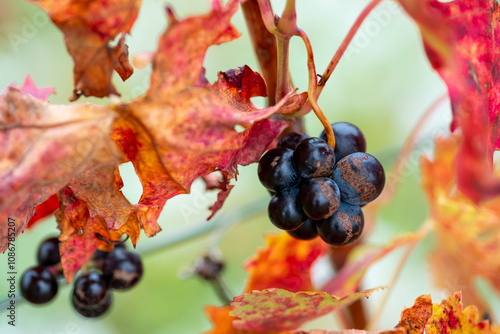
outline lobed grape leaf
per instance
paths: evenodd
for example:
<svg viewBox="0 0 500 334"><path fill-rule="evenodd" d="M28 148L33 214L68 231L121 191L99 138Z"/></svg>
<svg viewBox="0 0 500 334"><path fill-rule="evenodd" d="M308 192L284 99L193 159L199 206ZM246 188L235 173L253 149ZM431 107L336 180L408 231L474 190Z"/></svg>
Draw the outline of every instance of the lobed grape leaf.
<svg viewBox="0 0 500 334"><path fill-rule="evenodd" d="M465 302L478 306L481 311L487 311L486 306L475 289L474 281L479 277L488 280L496 290L500 292L500 283L497 278L500 270L500 260L497 255L500 251L500 198L487 201L478 206L462 193L456 191L457 176L449 171L459 158L460 146L463 139L459 134L446 139L442 138L436 139L434 158L421 157L422 186L428 198L430 209L430 215L435 228L436 238L435 246L430 258L431 268L438 285L448 290L462 289Z"/></svg>
<svg viewBox="0 0 500 334"><path fill-rule="evenodd" d="M312 320L332 312L337 308L345 306L362 297L369 297L376 289L367 290L351 294L341 298L329 294L325 292L296 292L296 293L281 289L267 289L265 290L257 290L235 297L231 303L233 310L230 315L238 317L233 322L234 327L244 329L257 331L270 330L282 331L295 329L301 326L304 322Z"/></svg>
<svg viewBox="0 0 500 334"><path fill-rule="evenodd" d="M124 103L112 98L109 106L100 106L89 104L65 106L50 105L9 87L0 97L0 142L6 149L0 156L0 189L5 195L0 202L0 252L6 248L6 217L15 217L17 234L23 231L35 208L61 189L67 189L59 194L60 207L56 214L61 232L61 253L66 279L71 280L75 273L96 248L105 245L104 239L117 239L124 233L129 234L135 246L142 227L149 238L161 230L157 219L166 201L177 194L189 192L190 186L195 179L217 171L223 172L227 183L237 175L237 166L255 162L290 122L268 119L272 114L300 108L301 99L292 99L293 91L273 107L259 109L251 103L250 98L266 92L265 81L247 66L220 73L217 81L210 85L203 77L202 61L208 47L213 44L231 40L237 36L229 21L238 7L238 0L230 0L224 7L217 0L209 14L178 21L169 9L170 26L160 40L158 51L154 58L150 90L143 97ZM133 205L126 200L120 190L123 185L117 167L125 161L131 161L143 186L143 193L138 203ZM172 68L169 57L178 50L192 50ZM228 185L223 191L213 209L213 214L219 209L232 186ZM202 37L189 35L193 30L202 31ZM70 191L71 195L62 195L64 191Z"/></svg>
<svg viewBox="0 0 500 334"><path fill-rule="evenodd" d="M125 43L124 35L130 31L137 17L142 0L27 0L35 3L47 12L53 22L63 33L67 49L74 61L74 90L70 102L78 99L81 95L88 96L104 97L112 94L119 95L111 81L113 71L117 72L124 81L133 74L133 69L128 59L128 47ZM121 34L116 46L110 46L111 42Z"/></svg>
<svg viewBox="0 0 500 334"><path fill-rule="evenodd" d="M500 194L500 179L495 176L491 168L494 150L500 148L500 135L499 130L500 90L498 66L500 59L499 53L500 39L500 8L496 0L459 0L443 2L436 0L415 1L411 0L398 0L419 26L422 36L425 50L432 66L440 75L448 87L453 113L452 131L460 127L463 137L458 154L458 162L455 166L458 177L457 183L460 190L475 202L490 199Z"/></svg>

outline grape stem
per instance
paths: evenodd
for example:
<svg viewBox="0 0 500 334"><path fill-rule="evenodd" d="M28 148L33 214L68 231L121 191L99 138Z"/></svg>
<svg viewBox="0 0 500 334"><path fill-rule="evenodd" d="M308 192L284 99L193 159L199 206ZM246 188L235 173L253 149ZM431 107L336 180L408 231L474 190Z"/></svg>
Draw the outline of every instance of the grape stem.
<svg viewBox="0 0 500 334"><path fill-rule="evenodd" d="M153 239L138 251L141 256L147 256L162 252L179 244L186 242L192 241L197 238L221 229L226 229L241 222L248 220L265 212L269 200L269 196L262 196L254 200L234 207L230 209L218 219L214 219L212 223L208 224L204 219L194 224L182 229L163 236L158 236ZM10 299L5 299L0 301L0 312L5 310L10 304ZM17 304L23 302L24 298L19 295L14 299ZM60 287L67 285L67 281L63 278L58 281ZM227 290L222 283L227 295Z"/></svg>
<svg viewBox="0 0 500 334"><path fill-rule="evenodd" d="M309 102L315 114L322 124L325 130L328 142L333 149L335 149L335 140L334 133L329 121L325 115L322 111L317 102L317 95L316 91L317 87L317 76L316 72L313 52L311 44L307 35L302 29L298 29L297 34L303 41L307 50L308 58L307 64L308 68L309 79L308 90L308 96Z"/></svg>

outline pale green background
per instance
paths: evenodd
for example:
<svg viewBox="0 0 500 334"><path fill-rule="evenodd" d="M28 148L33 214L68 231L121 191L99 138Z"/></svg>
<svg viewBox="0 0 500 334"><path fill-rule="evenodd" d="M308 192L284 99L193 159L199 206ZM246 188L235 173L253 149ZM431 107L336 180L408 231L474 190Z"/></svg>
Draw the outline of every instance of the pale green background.
<svg viewBox="0 0 500 334"><path fill-rule="evenodd" d="M327 85L319 102L331 121L350 121L356 123L364 132L368 142L368 152L377 155L386 167L390 166L409 131L429 105L446 92L444 84L431 69L424 55L416 27L394 3L385 1L369 16ZM48 305L39 307L23 304L17 310L17 328L6 326L7 318L0 312L0 333L200 333L211 326L202 311L206 304L221 304L210 286L198 279L182 280L180 273L197 256L217 241L217 235L208 235L144 258L145 272L143 279L135 289L122 293L115 293L111 312L101 319L89 320L80 317L73 311L69 301L70 287L62 288L55 301ZM61 32L51 24L35 5L19 0L3 0L0 4L0 89L12 83L21 84L27 74L31 74L38 86L53 86L58 93L48 99L53 103L67 104L72 91L72 61L65 49ZM420 152L429 152L429 139L434 133L446 133L450 117L447 103L443 103L420 147L413 155L394 203L382 212L376 228L368 241L378 244L385 244L392 236L416 229L427 215L427 206L419 185L417 163ZM318 73L322 72L354 20L368 2L363 0L297 1L298 25L309 34L314 51ZM220 249L228 263L224 277L234 294L241 294L246 276L242 264L263 242L262 233L277 230L268 222L263 204L258 215L235 226L221 240ZM384 329L395 325L404 306L410 306L418 295L433 292L433 298L440 300L449 292L434 288L425 260L432 240L428 240L414 252L399 281L394 287L378 327ZM192 195L182 195L168 202L160 218L163 231L151 241L142 235L137 251L159 244L174 231L204 220L209 214L207 208L215 198L214 194L203 195L201 183L195 182ZM241 12L237 12L232 22L244 36L234 42L209 49L205 63L207 78L213 82L217 72L246 64L258 70ZM155 50L158 37L165 28L164 1L145 0L138 19L127 41L131 56L142 51ZM227 209L267 195L257 181L256 165L241 168L236 186L217 218L223 218ZM34 264L36 247L43 237L57 233L55 220L51 219L36 228L20 236L16 244L19 271ZM299 39L293 39L291 46L291 71L294 84L302 91L307 88L306 50ZM401 252L397 252L370 269L364 283L366 289L388 283ZM126 101L147 90L149 69L136 71L125 84L115 75L114 82ZM209 0L184 1L170 1L180 18L209 11ZM140 198L141 187L130 166L122 167L125 183L125 194L134 204ZM306 128L311 135L318 135L321 129L319 121L311 114L306 117ZM337 328L330 315L306 328ZM366 303L371 314L387 291L374 294ZM0 277L0 300L5 299L6 281ZM77 102L107 103L107 99L81 99ZM6 270L6 255L0 255L0 273ZM281 9L285 1L271 1L276 9ZM23 38L21 45L13 42L13 38Z"/></svg>

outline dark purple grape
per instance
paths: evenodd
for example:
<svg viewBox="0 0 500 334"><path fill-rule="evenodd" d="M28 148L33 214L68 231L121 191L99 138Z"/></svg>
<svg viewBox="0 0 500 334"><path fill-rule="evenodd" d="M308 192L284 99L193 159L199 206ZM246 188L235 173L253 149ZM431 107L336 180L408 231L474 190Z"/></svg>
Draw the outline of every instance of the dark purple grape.
<svg viewBox="0 0 500 334"><path fill-rule="evenodd" d="M364 216L360 207L351 205L341 202L339 207L336 213L330 217L316 222L318 233L322 240L333 246L345 246L357 240L361 234L364 226Z"/></svg>
<svg viewBox="0 0 500 334"><path fill-rule="evenodd" d="M290 188L279 192L271 198L268 208L268 213L270 221L277 227L284 230L294 230L300 227L304 223L307 218L302 209L297 197L299 190L296 188Z"/></svg>
<svg viewBox="0 0 500 334"><path fill-rule="evenodd" d="M102 270L105 280L107 281L110 288L118 290L127 290L136 285L141 278L143 273L143 266L139 255L128 251L122 248L116 248L107 256Z"/></svg>
<svg viewBox="0 0 500 334"><path fill-rule="evenodd" d="M300 178L293 162L293 151L285 148L274 148L265 153L261 158L258 165L258 177L263 186L269 190L276 191L292 187L299 182Z"/></svg>
<svg viewBox="0 0 500 334"><path fill-rule="evenodd" d="M277 147L279 147L288 148L294 150L300 141L301 141L306 138L309 138L310 136L304 133L295 132L291 132L286 135L278 142Z"/></svg>
<svg viewBox="0 0 500 334"><path fill-rule="evenodd" d="M96 272L90 272L84 274L76 279L74 282L73 298L73 302L81 306L93 306L102 302L106 299L108 293L108 289L107 284L104 278L100 273Z"/></svg>
<svg viewBox="0 0 500 334"><path fill-rule="evenodd" d="M336 161L339 161L346 156L352 153L359 152L366 152L366 142L365 138L363 134L359 128L353 124L346 122L339 122L335 123L332 123L331 126L334 132L335 142L335 150ZM326 133L324 129L320 135L320 138L327 141Z"/></svg>
<svg viewBox="0 0 500 334"><path fill-rule="evenodd" d="M320 177L316 178L306 179L301 184L298 198L304 212L309 218L316 220L327 218L335 213L340 203L340 191L338 186L332 179L324 177Z"/></svg>
<svg viewBox="0 0 500 334"><path fill-rule="evenodd" d="M303 140L298 144L293 153L294 161L300 176L307 178L318 177L325 177L330 175L335 165L335 156L334 151L328 143L319 138L311 137Z"/></svg>
<svg viewBox="0 0 500 334"><path fill-rule="evenodd" d="M29 302L35 304L43 304L49 302L56 296L58 289L57 280L47 267L38 266L34 266L25 271L21 276L20 289L22 296Z"/></svg>
<svg viewBox="0 0 500 334"><path fill-rule="evenodd" d="M339 161L333 173L332 177L339 187L341 194L341 200L349 204L356 205L363 205L372 201L378 197L384 188L385 182L385 174L382 164L374 157L367 153L358 152L348 155Z"/></svg>
<svg viewBox="0 0 500 334"><path fill-rule="evenodd" d="M297 229L292 231L287 231L288 234L297 239L304 240L310 240L316 238L318 235L317 227L316 225L316 221L309 218Z"/></svg>
<svg viewBox="0 0 500 334"><path fill-rule="evenodd" d="M109 308L111 304L111 293L108 291L103 299L99 303L92 305L86 305L81 303L77 301L74 293L72 296L72 303L75 310L80 314L85 317L90 318L94 318L102 316Z"/></svg>
<svg viewBox="0 0 500 334"><path fill-rule="evenodd" d="M60 258L59 245L59 241L57 237L53 237L45 240L41 243L38 249L37 256L37 261L40 266L51 266L59 263L61 259Z"/></svg>

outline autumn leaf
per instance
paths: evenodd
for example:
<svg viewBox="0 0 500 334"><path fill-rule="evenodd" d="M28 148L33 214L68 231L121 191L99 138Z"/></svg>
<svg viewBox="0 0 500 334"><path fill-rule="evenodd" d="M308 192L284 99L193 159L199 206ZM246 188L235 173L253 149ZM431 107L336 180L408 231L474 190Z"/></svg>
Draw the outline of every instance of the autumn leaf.
<svg viewBox="0 0 500 334"><path fill-rule="evenodd" d="M404 328L396 328L392 330L382 331L369 331L352 329L346 330L335 330L331 331L327 330L321 330L299 331L289 334L406 334L406 332Z"/></svg>
<svg viewBox="0 0 500 334"><path fill-rule="evenodd" d="M59 207L59 199L57 195L58 194L54 194L47 199L47 200L40 204L36 206L34 214L29 221L26 227L28 229L35 225L38 222L54 213Z"/></svg>
<svg viewBox="0 0 500 334"><path fill-rule="evenodd" d="M288 233L282 232L283 233L271 234L266 237L266 246L258 251L244 266L249 275L246 286L245 292L273 288L285 289L292 292L313 290L311 279L311 268L315 260L320 256L326 252L327 248L324 242L318 238L309 241L305 241L293 238Z"/></svg>
<svg viewBox="0 0 500 334"><path fill-rule="evenodd" d="M313 240L306 241L295 239L285 232L266 235L266 246L258 250L256 254L246 263L245 268L249 275L246 286L245 292L249 292L255 290L261 290L271 288L279 288L288 290L293 292L300 291L313 290L311 279L311 268L315 260L325 252L327 248L323 242L317 238ZM212 330L204 334L248 333L249 332L233 327L232 321L236 318L229 314L231 307L224 307L208 306L205 311L213 324ZM275 333L271 331L267 334Z"/></svg>
<svg viewBox="0 0 500 334"><path fill-rule="evenodd" d="M268 289L264 290L256 290L234 298L231 304L233 311L229 314L239 319L233 321L233 325L238 328L258 331L271 330L282 331L295 329L301 326L304 322L312 320L327 314L341 307L346 306L354 301L363 297L369 297L376 289L367 290L345 296L341 298L331 295L325 292L296 292L296 293L281 289Z"/></svg>
<svg viewBox="0 0 500 334"><path fill-rule="evenodd" d="M462 334L475 333L499 333L500 330L491 326L488 320L480 321L480 317L477 308L471 305L463 309L461 292L455 292L455 293L443 301L439 304L435 303L433 306L433 313L425 327L425 333L432 334L450 333L451 334L458 333Z"/></svg>
<svg viewBox="0 0 500 334"><path fill-rule="evenodd" d="M133 74L133 69L128 60L128 47L124 41L124 35L130 31L136 19L142 0L65 0L61 1L49 0L27 0L37 4L47 12L53 22L63 33L67 49L74 61L74 90L70 102L78 99L81 95L88 96L104 97L112 94L119 95L111 81L113 71L117 72L124 81ZM116 46L109 45L118 35L121 35Z"/></svg>
<svg viewBox="0 0 500 334"><path fill-rule="evenodd" d="M56 93L52 87L37 87L34 82L30 75L27 75L24 82L22 86L18 86L14 84L8 86L17 89L23 93L28 94L34 97L42 100L47 101L48 97L49 96Z"/></svg>
<svg viewBox="0 0 500 334"><path fill-rule="evenodd" d="M497 67L499 62L500 10L496 0L480 0L476 1L460 0L443 2L434 0L415 1L411 0L398 0L419 26L427 56L433 67L443 79L448 87L453 113L452 130L460 128L463 135L455 166L458 177L457 183L460 190L475 202L490 199L500 194L500 180L492 171L493 150L500 148L500 139L498 126L500 105L500 87Z"/></svg>
<svg viewBox="0 0 500 334"><path fill-rule="evenodd" d="M162 37L155 57L150 89L146 95L125 104L114 97L108 107L89 104L66 106L52 105L25 95L10 87L0 98L0 116L6 121L1 124L0 142L6 149L0 159L0 189L5 194L15 194L0 201L0 213L3 223L10 217L15 217L17 234L23 231L35 208L61 189L69 189L71 196L59 199L61 206L56 215L61 232L61 255L66 278L69 282L78 269L105 240L117 240L124 232L130 236L135 246L142 227L149 238L162 230L156 221L167 200L179 194L189 192L192 182L197 178L218 171L225 175L227 184L213 208L213 214L221 207L231 188L230 180L236 177L238 165L247 165L258 160L289 122L268 119L271 115L300 107L301 99L291 99L293 91L273 107L259 109L249 100L257 94L266 94L265 81L247 66L219 73L218 81L210 85L203 77L202 61L208 47L214 43L232 40L237 35L229 22L239 3L233 0L222 6L216 1L211 13L180 21L173 18L173 12L169 11L171 25ZM119 190L123 185L117 166L131 160L143 186L143 192L138 204L130 204ZM176 67L170 67L170 58L163 56L184 48L191 51ZM6 223L1 224L0 252L6 248ZM203 31L203 37L189 36L192 30ZM77 212L71 203L79 203ZM210 42L201 44L199 38Z"/></svg>
<svg viewBox="0 0 500 334"><path fill-rule="evenodd" d="M36 206L42 203L65 186L80 172L95 162L100 166L115 166L119 153L114 147L109 135L116 114L105 107L90 105L59 106L53 105L29 95L25 95L13 88L8 88L4 94L0 96L0 142L3 148L0 152L0 193L4 194L0 202L0 252L7 248L7 228L6 223L8 216L16 220L16 235L23 231L34 212Z"/></svg>
<svg viewBox="0 0 500 334"><path fill-rule="evenodd" d="M396 327L400 327L405 328L407 334L423 334L425 330L425 326L427 323L433 312L433 306L432 301L430 295L423 295L418 297L414 304L411 308L406 308L401 314L401 320Z"/></svg>
<svg viewBox="0 0 500 334"><path fill-rule="evenodd" d="M459 134L446 139L442 138L436 139L435 151L433 159L421 157L422 186L429 200L430 214L436 235L435 247L431 254L430 261L433 273L438 285L448 290L459 289L463 291L464 300L469 304L474 304L482 311L486 311L487 307L475 288L475 281L479 276L489 281L496 290L500 292L500 283L497 276L500 271L500 260L497 255L500 250L500 198L484 202L479 207L466 196L456 190L457 176L449 171L459 158L460 145L463 140Z"/></svg>

